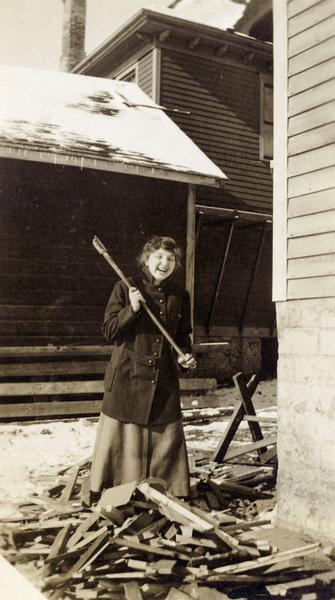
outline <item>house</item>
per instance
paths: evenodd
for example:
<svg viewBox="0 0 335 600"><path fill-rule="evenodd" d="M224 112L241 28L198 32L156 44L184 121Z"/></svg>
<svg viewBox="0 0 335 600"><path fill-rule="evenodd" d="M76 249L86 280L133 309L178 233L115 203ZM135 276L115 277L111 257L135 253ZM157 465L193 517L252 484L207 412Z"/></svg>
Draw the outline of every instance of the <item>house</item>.
<svg viewBox="0 0 335 600"><path fill-rule="evenodd" d="M78 75L1 66L2 91L0 125L1 215L1 250L0 339L3 355L6 347L58 345L99 344L103 343L100 328L105 306L117 276L94 249L91 242L95 234L99 236L128 276L134 272L136 256L146 238L156 232L175 237L184 250L186 258L186 284L192 292L193 273L194 205L195 186L202 185L220 187L227 177L177 126L136 84Z"/></svg>
<svg viewBox="0 0 335 600"><path fill-rule="evenodd" d="M335 541L335 457L334 448L335 426L335 201L335 48L334 44L335 6L330 0L274 2L275 144L274 169L274 264L273 297L276 304L279 342L278 389L279 428L278 433L279 472L278 477L278 520L293 528Z"/></svg>
<svg viewBox="0 0 335 600"><path fill-rule="evenodd" d="M211 357L211 373L220 378L228 377L237 370L274 372L276 361L275 313L271 297L272 203L272 175L270 165L272 155L272 44L237 32L206 25L166 12L142 9L100 46L72 68L75 73L135 82L156 102L163 106L170 117L229 178L223 189L202 186L196 196L196 235L194 301L194 325L196 342L218 343L216 361ZM230 341L229 350L219 345L224 339Z"/></svg>

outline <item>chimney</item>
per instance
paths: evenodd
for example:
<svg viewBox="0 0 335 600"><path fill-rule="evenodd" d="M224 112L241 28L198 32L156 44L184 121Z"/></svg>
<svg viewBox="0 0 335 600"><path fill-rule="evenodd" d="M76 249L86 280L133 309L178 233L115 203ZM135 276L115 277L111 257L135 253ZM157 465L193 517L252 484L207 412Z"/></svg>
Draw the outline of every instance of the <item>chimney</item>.
<svg viewBox="0 0 335 600"><path fill-rule="evenodd" d="M62 53L60 61L60 69L63 71L71 72L76 65L85 57L85 29L86 7L86 0L63 0L63 24L62 47Z"/></svg>

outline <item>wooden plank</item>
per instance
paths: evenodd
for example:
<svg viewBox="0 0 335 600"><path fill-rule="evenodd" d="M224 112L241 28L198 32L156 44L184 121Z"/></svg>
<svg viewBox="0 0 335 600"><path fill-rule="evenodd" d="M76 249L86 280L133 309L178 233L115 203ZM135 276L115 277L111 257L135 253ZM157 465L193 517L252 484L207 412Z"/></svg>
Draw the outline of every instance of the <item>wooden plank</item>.
<svg viewBox="0 0 335 600"><path fill-rule="evenodd" d="M74 467L73 468L66 485L61 494L60 501L69 501L71 498L75 484L76 484L79 474L80 469L80 465L78 465Z"/></svg>
<svg viewBox="0 0 335 600"><path fill-rule="evenodd" d="M65 375L69 375L73 374L78 375L86 374L90 375L97 374L103 374L108 363L105 361L69 362L71 360L54 363L46 362L35 363L7 364L0 364L0 377L27 376L53 376L58 374Z"/></svg>
<svg viewBox="0 0 335 600"><path fill-rule="evenodd" d="M332 100L324 105L309 109L309 110L296 115L289 118L288 125L289 136L301 133L307 131L309 131L314 128L320 127L328 123L332 123L335 119L335 100Z"/></svg>
<svg viewBox="0 0 335 600"><path fill-rule="evenodd" d="M267 463L271 460L277 457L277 446L275 445L266 452L260 457L260 461L262 464L266 464Z"/></svg>
<svg viewBox="0 0 335 600"><path fill-rule="evenodd" d="M225 432L212 455L211 460L215 462L222 462L222 461L228 450L230 444L240 424L243 419L245 411L242 401L240 401L236 407L233 414L230 419L225 430Z"/></svg>
<svg viewBox="0 0 335 600"><path fill-rule="evenodd" d="M84 395L94 393L96 394L104 392L104 383L101 379L100 381L90 381L44 382L9 383L0 383L0 396L16 396L39 395L50 395L79 394Z"/></svg>
<svg viewBox="0 0 335 600"><path fill-rule="evenodd" d="M19 356L30 357L34 355L37 356L57 356L86 355L90 354L95 355L110 355L114 346L100 345L56 346L51 344L44 346L18 346L0 347L0 356Z"/></svg>
<svg viewBox="0 0 335 600"><path fill-rule="evenodd" d="M333 253L335 246L335 233L333 232L326 233L297 238L292 238L288 240L288 258L296 258Z"/></svg>
<svg viewBox="0 0 335 600"><path fill-rule="evenodd" d="M325 211L318 214L306 215L288 219L288 238L300 237L310 235L318 234L335 231L335 209L329 211Z"/></svg>
<svg viewBox="0 0 335 600"><path fill-rule="evenodd" d="M318 0L291 0L288 2L287 11L288 17L290 18L302 12L311 7L312 7L320 1Z"/></svg>
<svg viewBox="0 0 335 600"><path fill-rule="evenodd" d="M324 21L302 31L288 39L288 56L292 57L308 49L313 47L331 37L334 35L335 25L335 16L331 16Z"/></svg>
<svg viewBox="0 0 335 600"><path fill-rule="evenodd" d="M236 458L245 454L263 449L268 446L276 444L277 441L276 438L271 437L265 438L257 442L250 444L246 444L235 449L232 449L228 451L225 457L224 461L232 460Z"/></svg>
<svg viewBox="0 0 335 600"><path fill-rule="evenodd" d="M123 585L126 600L143 600L143 598L140 587L138 583L133 581L134 582L128 582L124 584Z"/></svg>
<svg viewBox="0 0 335 600"><path fill-rule="evenodd" d="M327 81L335 76L335 58L332 58L295 75L289 77L288 85L289 97L297 94Z"/></svg>
<svg viewBox="0 0 335 600"><path fill-rule="evenodd" d="M288 75L291 76L306 70L327 60L334 56L334 45L335 41L334 36L317 45L289 59L288 68Z"/></svg>
<svg viewBox="0 0 335 600"><path fill-rule="evenodd" d="M65 527L60 530L55 538L53 543L50 548L50 551L48 555L49 559L53 558L64 551L67 543L70 537L70 532L72 528L72 524L70 521Z"/></svg>
<svg viewBox="0 0 335 600"><path fill-rule="evenodd" d="M258 422L262 422L277 423L277 418L271 416L259 415L244 415L243 420L250 421Z"/></svg>
<svg viewBox="0 0 335 600"><path fill-rule="evenodd" d="M334 96L334 85L333 80L329 80L314 87L288 98L288 116L290 117L309 110L333 100ZM330 72L330 77L332 76Z"/></svg>
<svg viewBox="0 0 335 600"><path fill-rule="evenodd" d="M217 380L213 378L193 378L183 378L179 380L180 386L181 391L196 391L205 390L212 391L217 388Z"/></svg>
<svg viewBox="0 0 335 600"><path fill-rule="evenodd" d="M295 156L290 156L288 162L288 176L292 177L314 171L323 169L326 167L331 167L335 162L335 143L325 145L319 148L305 151Z"/></svg>
<svg viewBox="0 0 335 600"><path fill-rule="evenodd" d="M258 559L249 561L245 561L241 563L233 564L213 569L213 572L222 574L227 573L243 573L258 568L263 568L287 559L299 556L305 556L317 552L319 549L320 545L317 541L316 543L307 544L304 546L281 552L268 556L261 557Z"/></svg>
<svg viewBox="0 0 335 600"><path fill-rule="evenodd" d="M288 142L288 155L290 156L331 144L335 142L335 132L334 123L328 123L323 126L300 134L289 137Z"/></svg>
<svg viewBox="0 0 335 600"><path fill-rule="evenodd" d="M96 401L79 401L51 402L11 404L0 405L0 419L8 418L25 417L31 418L33 417L40 416L75 415L86 414L91 415L93 414L98 415L101 409L101 400Z"/></svg>
<svg viewBox="0 0 335 600"><path fill-rule="evenodd" d="M294 279L288 281L288 298L291 299L312 298L331 297L335 296L335 275L313 278Z"/></svg>
<svg viewBox="0 0 335 600"><path fill-rule="evenodd" d="M333 0L324 0L311 6L298 14L289 17L288 26L288 36L289 38L309 28L310 28L334 15L334 4Z"/></svg>
<svg viewBox="0 0 335 600"><path fill-rule="evenodd" d="M288 279L319 277L323 275L335 275L335 253L318 256L314 256L288 260Z"/></svg>
<svg viewBox="0 0 335 600"><path fill-rule="evenodd" d="M254 375L249 381L247 385L245 382L245 378L241 372L236 374L233 378L234 383L238 391L239 396L243 404L244 408L244 413L250 415L257 416L252 402L252 397L256 390L259 382L258 376ZM248 422L250 431L252 435L254 442L259 441L263 439L263 435L260 427L258 423L253 421ZM259 452L260 455L263 452Z"/></svg>
<svg viewBox="0 0 335 600"><path fill-rule="evenodd" d="M288 183L288 196L291 197L319 191L330 188L335 187L335 165L330 167L324 168L319 170L289 178Z"/></svg>
<svg viewBox="0 0 335 600"><path fill-rule="evenodd" d="M294 197L290 198L288 202L288 218L293 217L317 213L330 210L335 209L335 188L329 188L321 191L306 195Z"/></svg>

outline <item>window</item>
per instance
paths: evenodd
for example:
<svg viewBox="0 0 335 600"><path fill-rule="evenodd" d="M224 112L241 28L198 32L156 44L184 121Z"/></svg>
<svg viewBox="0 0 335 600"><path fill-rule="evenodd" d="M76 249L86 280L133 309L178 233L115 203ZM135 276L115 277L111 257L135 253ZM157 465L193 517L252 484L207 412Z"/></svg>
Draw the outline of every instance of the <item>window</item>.
<svg viewBox="0 0 335 600"><path fill-rule="evenodd" d="M263 160L271 160L273 157L273 84L271 79L263 77L261 80L260 103L260 158Z"/></svg>
<svg viewBox="0 0 335 600"><path fill-rule="evenodd" d="M133 65L122 71L116 76L115 75L115 79L126 82L130 82L137 83L138 77L138 65L137 63Z"/></svg>

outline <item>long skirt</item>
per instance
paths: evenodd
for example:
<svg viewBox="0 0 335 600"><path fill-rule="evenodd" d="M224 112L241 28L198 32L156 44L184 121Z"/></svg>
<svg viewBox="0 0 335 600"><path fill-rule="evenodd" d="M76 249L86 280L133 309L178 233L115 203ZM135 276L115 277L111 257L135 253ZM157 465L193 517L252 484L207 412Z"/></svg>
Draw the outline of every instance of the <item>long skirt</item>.
<svg viewBox="0 0 335 600"><path fill-rule="evenodd" d="M133 481L138 481L151 477L159 478L165 481L169 492L176 496L187 496L189 492L189 470L185 439L181 419L165 425L150 425L146 426L122 422L101 413L97 433L91 468L91 490L95 491Z"/></svg>

